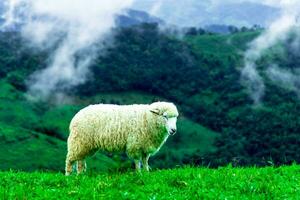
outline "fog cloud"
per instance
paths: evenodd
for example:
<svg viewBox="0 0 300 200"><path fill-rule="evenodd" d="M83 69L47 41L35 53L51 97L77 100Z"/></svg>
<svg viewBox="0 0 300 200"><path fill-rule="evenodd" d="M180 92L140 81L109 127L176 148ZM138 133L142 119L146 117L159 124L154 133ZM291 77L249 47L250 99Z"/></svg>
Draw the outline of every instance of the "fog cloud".
<svg viewBox="0 0 300 200"><path fill-rule="evenodd" d="M294 29L298 24L298 19L300 12L300 2L291 0L292 1L276 1L276 5L281 6L282 12L281 16L276 20L268 27L264 33L263 33L250 44L249 49L245 53L244 61L245 65L242 71L242 78L243 82L246 86L255 104L259 104L264 94L265 85L263 80L257 69L256 63L262 56L267 49L273 46L277 43L281 41L285 41L288 37L290 31ZM276 77L278 77L279 70L275 68L268 72L272 75L274 82ZM275 1L265 1L269 4L275 3Z"/></svg>
<svg viewBox="0 0 300 200"><path fill-rule="evenodd" d="M62 91L82 83L85 81L89 71L89 67L102 47L98 44L109 38L111 28L115 26L115 16L131 5L134 0L91 0L87 1L79 0L6 0L7 7L5 15L5 27L14 24L19 18L19 13L14 12L21 8L26 10L26 15L21 17L23 25L21 29L22 35L32 43L36 47L42 49L54 48L53 52L50 56L48 66L44 69L33 74L28 82L29 84L29 93L34 96L38 95L43 98L46 98L57 91Z"/></svg>

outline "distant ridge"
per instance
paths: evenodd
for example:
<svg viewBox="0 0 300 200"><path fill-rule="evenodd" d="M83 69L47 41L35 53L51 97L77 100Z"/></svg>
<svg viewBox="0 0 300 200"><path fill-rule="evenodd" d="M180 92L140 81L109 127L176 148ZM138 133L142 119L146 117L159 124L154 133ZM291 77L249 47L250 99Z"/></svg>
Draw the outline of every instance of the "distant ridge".
<svg viewBox="0 0 300 200"><path fill-rule="evenodd" d="M143 23L150 23L165 24L165 22L161 19L157 17L151 15L146 12L137 10L129 9L127 9L124 14L117 16L116 21L117 25L121 27L127 27L140 24Z"/></svg>
<svg viewBox="0 0 300 200"><path fill-rule="evenodd" d="M230 1L226 3L226 1L219 1L220 3L215 5L209 0L188 0L184 1L172 0L165 0L161 2L159 9L155 12L155 16L160 18L169 24L173 24L177 26L186 27L196 26L196 27L214 24L218 24L233 25L239 27L245 26L250 27L257 25L265 27L267 26L279 16L281 11L280 8L269 5L263 3L246 1ZM154 0L150 1L136 1L134 9L141 10L148 12L153 8L157 1Z"/></svg>

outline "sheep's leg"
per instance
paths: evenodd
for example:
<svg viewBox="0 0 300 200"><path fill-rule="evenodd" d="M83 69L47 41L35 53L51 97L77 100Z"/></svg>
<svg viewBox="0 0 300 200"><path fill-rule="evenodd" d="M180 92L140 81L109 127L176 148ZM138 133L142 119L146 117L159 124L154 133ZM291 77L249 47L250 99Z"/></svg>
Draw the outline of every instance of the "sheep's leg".
<svg viewBox="0 0 300 200"><path fill-rule="evenodd" d="M148 162L150 155L151 154L145 154L147 155L143 155L142 162L143 164L143 168L147 171L149 171L149 167Z"/></svg>
<svg viewBox="0 0 300 200"><path fill-rule="evenodd" d="M140 171L141 167L141 164L139 159L135 159L134 162L135 163L135 167L136 171Z"/></svg>
<svg viewBox="0 0 300 200"><path fill-rule="evenodd" d="M78 160L77 163L77 175L81 174L81 173L86 171L86 161L84 160Z"/></svg>
<svg viewBox="0 0 300 200"><path fill-rule="evenodd" d="M77 160L75 156L74 157L74 152L77 152L71 147L73 146L72 143L73 136L72 138L72 133L70 133L70 137L69 135L67 143L68 147L68 150L66 158L65 175L68 176L72 173L73 169L73 165L76 160Z"/></svg>
<svg viewBox="0 0 300 200"><path fill-rule="evenodd" d="M141 152L137 152L136 149L129 147L133 145L133 143L131 143L127 146L127 150L126 152L128 157L134 160L135 166L136 171L140 171L141 167L141 156L142 158Z"/></svg>
<svg viewBox="0 0 300 200"><path fill-rule="evenodd" d="M65 171L65 175L68 176L72 173L72 167L75 161L70 159L67 155L66 164Z"/></svg>

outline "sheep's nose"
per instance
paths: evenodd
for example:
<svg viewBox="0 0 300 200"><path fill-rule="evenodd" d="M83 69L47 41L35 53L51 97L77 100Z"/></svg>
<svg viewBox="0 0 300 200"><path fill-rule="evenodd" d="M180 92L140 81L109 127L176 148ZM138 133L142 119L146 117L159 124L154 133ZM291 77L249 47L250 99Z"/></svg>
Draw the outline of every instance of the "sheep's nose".
<svg viewBox="0 0 300 200"><path fill-rule="evenodd" d="M176 133L176 129L174 128L172 128L170 132L171 135L174 135Z"/></svg>

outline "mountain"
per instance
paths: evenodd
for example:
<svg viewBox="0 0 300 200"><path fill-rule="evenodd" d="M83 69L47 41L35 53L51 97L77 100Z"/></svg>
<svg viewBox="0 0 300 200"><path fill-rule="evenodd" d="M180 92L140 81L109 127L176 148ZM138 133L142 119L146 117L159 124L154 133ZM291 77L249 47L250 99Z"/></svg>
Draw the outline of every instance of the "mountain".
<svg viewBox="0 0 300 200"><path fill-rule="evenodd" d="M181 116L178 120L178 134L168 140L161 150L152 161L154 167L166 168L185 164L208 166L231 165L254 165L259 166L268 165L289 164L293 162L300 162L300 117L299 113L300 105L297 81L292 85L274 81L268 73L269 66L277 66L295 74L299 71L299 51L292 33L286 42L282 41L262 54L262 58L257 61L257 69L265 83L265 95L260 106L253 106L252 101L241 79L241 69L244 63L244 52L248 49L249 45L261 32L260 30L241 31L223 35L206 33L195 28L195 34L187 34L179 38L162 31L154 24L140 24L136 26L128 26L113 30L114 40L112 45L108 45L104 53L100 52L90 67L90 75L85 83L74 88L65 90L66 99L59 95L46 102L28 101L26 90L29 78L35 72L41 70L49 63L51 56L50 52L41 52L28 46L17 32L0 32L0 170L16 169L31 170L43 169L63 170L69 122L77 111L86 105L98 103L120 104L149 103L155 101L173 101L178 107ZM123 164L122 158L107 155L93 158L96 168L111 169L115 167L129 168L131 163ZM136 18L143 15L139 13ZM192 17L189 21L195 21Z"/></svg>
<svg viewBox="0 0 300 200"><path fill-rule="evenodd" d="M147 1L136 1L133 7L135 9L142 10L160 18L167 22L166 23L182 27L193 26L199 24L203 18L203 14L207 15L206 14L206 8L207 4L203 1L198 1L190 0L180 1L168 0L160 1L151 0Z"/></svg>
<svg viewBox="0 0 300 200"><path fill-rule="evenodd" d="M279 16L280 12L281 11L277 8L271 7L269 6L256 3L246 2L242 2L244 3L230 4L224 5L216 7L212 12L215 14L216 18L216 22L227 24L239 25L244 26L251 26L257 24L257 25L266 26L274 19Z"/></svg>
<svg viewBox="0 0 300 200"><path fill-rule="evenodd" d="M136 1L131 8L116 17L117 24L122 27L126 27L139 24L144 22L148 23L169 24L181 27L194 26L198 27L201 26L205 26L213 24L217 24L232 25L240 27L244 26L251 27L254 25L265 26L269 25L280 13L280 9L278 7L274 7L257 2L251 1L235 1L218 3L214 5L209 1L205 0L201 1L191 0L181 1L169 0L159 1L149 0L147 1ZM0 27L2 23L3 25L5 5L0 2ZM20 15L18 21L21 23L26 17L26 13L24 9L19 9Z"/></svg>
<svg viewBox="0 0 300 200"><path fill-rule="evenodd" d="M118 16L117 15L116 21L118 25L118 26L125 27L136 25L143 23L150 23L165 24L165 22L161 19L160 18L149 15L147 12L135 10L129 9L127 9L125 13Z"/></svg>
<svg viewBox="0 0 300 200"><path fill-rule="evenodd" d="M203 26L211 24L221 24L239 26L252 26L255 24L262 26L266 26L275 18L280 14L280 9L272 6L263 4L257 1L256 2L252 1L225 1L214 5L211 1L205 0L201 1L197 0L189 0L183 1L169 0L159 1L150 0L148 1L137 1L134 6L134 9L142 10L163 19L167 23L179 26Z"/></svg>
<svg viewBox="0 0 300 200"><path fill-rule="evenodd" d="M241 31L225 35L207 33L191 34L178 38L161 31L156 24L142 24L114 29L114 45L107 47L105 54L99 54L90 68L90 76L86 83L65 91L66 98L63 103L60 95L49 101L41 102L28 101L26 90L26 81L31 74L47 65L50 55L46 52L38 52L28 47L17 33L0 32L0 170L16 169L29 170L45 169L52 170L63 170L68 132L68 124L76 112L86 105L98 103L119 104L150 103L154 101L172 101L177 105L180 113L178 120L178 134L170 138L157 155L149 161L153 167L165 168L188 164L205 166L236 165L253 165L257 166L287 164L300 161L300 117L299 112L300 106L299 93L281 82L275 82L268 77L267 70L269 66L276 65L292 72L300 66L298 54L299 49L295 47L293 38L284 44L279 44L269 49L257 63L257 68L264 79L266 92L261 105L255 107L241 80L241 68L243 64L243 53L248 47L249 42L253 41L261 32L256 30ZM130 162L125 162L124 157L99 154L92 158L94 164L91 168L111 170L118 167L125 169L130 168Z"/></svg>

